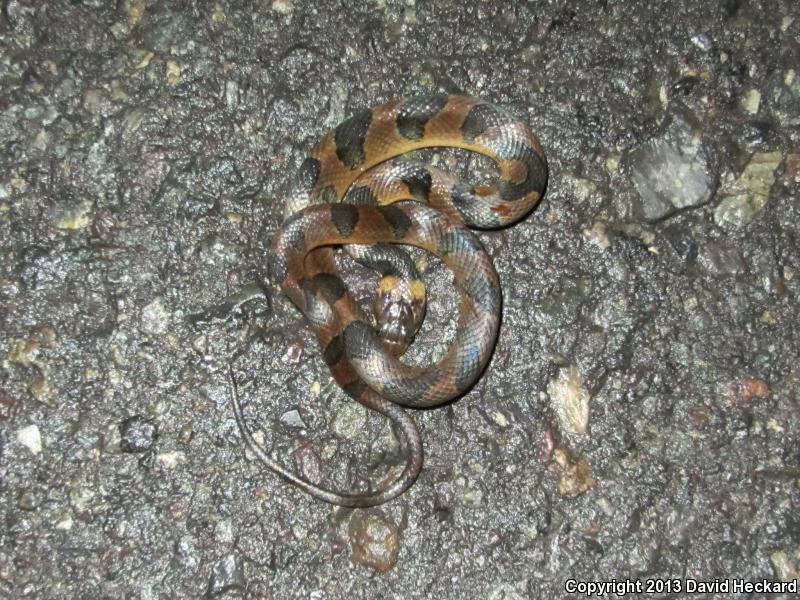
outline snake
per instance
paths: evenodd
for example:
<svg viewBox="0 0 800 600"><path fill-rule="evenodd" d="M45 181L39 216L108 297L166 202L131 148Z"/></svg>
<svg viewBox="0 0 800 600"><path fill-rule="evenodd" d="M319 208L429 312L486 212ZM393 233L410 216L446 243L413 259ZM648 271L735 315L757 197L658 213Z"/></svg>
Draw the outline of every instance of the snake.
<svg viewBox="0 0 800 600"><path fill-rule="evenodd" d="M391 420L405 461L401 473L387 476L374 490L342 492L324 488L283 466L257 441L246 422L231 367L228 371L230 398L238 428L247 447L264 466L319 500L346 507L370 507L390 501L411 487L422 469L423 449L417 426L404 408L433 407L451 401L467 392L485 369L499 333L502 297L498 273L472 229L495 229L520 220L536 206L545 191L548 168L543 148L526 123L505 109L476 97L445 94L425 94L400 99L357 112L320 139L295 175L284 205L284 220L271 243L268 258L268 279L275 283L304 316L318 340L322 356L336 382L348 396ZM438 257L451 271L460 298L455 338L442 358L427 366L409 365L401 359L425 318L426 288L404 245L419 247ZM472 185L451 174L407 155L417 149L456 147L486 156L496 163L498 177L488 185ZM346 285L336 256L343 252L380 275L373 310L360 305Z"/></svg>

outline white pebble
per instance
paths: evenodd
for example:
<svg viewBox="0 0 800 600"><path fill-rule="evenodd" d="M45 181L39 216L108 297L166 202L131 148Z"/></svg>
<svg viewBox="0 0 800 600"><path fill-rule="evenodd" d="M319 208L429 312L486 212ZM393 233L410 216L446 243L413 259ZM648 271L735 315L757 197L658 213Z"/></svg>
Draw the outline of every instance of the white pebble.
<svg viewBox="0 0 800 600"><path fill-rule="evenodd" d="M177 467L178 465L186 462L186 457L183 451L173 451L171 452L161 453L156 456L156 462L163 467L169 469Z"/></svg>
<svg viewBox="0 0 800 600"><path fill-rule="evenodd" d="M272 10L279 13L279 14L288 15L292 13L294 8L292 4L291 0L274 0L271 5Z"/></svg>
<svg viewBox="0 0 800 600"><path fill-rule="evenodd" d="M17 431L16 435L19 442L35 454L39 454L42 449L42 441L40 431L37 425L30 425Z"/></svg>

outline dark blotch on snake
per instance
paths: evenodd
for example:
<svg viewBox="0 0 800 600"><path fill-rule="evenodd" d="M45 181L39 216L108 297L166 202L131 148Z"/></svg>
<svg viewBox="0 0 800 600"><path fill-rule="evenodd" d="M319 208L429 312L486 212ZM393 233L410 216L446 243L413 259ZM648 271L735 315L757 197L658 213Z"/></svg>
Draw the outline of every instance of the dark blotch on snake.
<svg viewBox="0 0 800 600"><path fill-rule="evenodd" d="M379 208L381 213L386 221L391 225L394 235L396 239L401 239L405 237L412 225L412 222L409 216L399 207L393 204Z"/></svg>
<svg viewBox="0 0 800 600"><path fill-rule="evenodd" d="M413 198L422 203L427 203L428 201L432 185L432 178L430 173L424 165L407 162L404 166L400 180L407 186L409 191Z"/></svg>
<svg viewBox="0 0 800 600"><path fill-rule="evenodd" d="M305 278L298 280L297 285L302 292L305 300L305 308L303 308L304 312L309 312L310 307L316 302L316 288L312 280Z"/></svg>
<svg viewBox="0 0 800 600"><path fill-rule="evenodd" d="M348 245L348 251L353 259L357 262L383 275L393 275L405 279L415 279L419 277L412 258L403 250L390 244L382 244L370 245Z"/></svg>
<svg viewBox="0 0 800 600"><path fill-rule="evenodd" d="M452 230L445 233L440 237L438 245L438 250L440 254L445 254L462 252L468 256L475 253L484 252L483 248L476 236L465 230Z"/></svg>
<svg viewBox="0 0 800 600"><path fill-rule="evenodd" d="M462 284L462 288L465 294L471 298L476 306L480 307L484 313L492 315L499 314L501 302L501 292L497 283L484 276L478 275L466 277Z"/></svg>
<svg viewBox="0 0 800 600"><path fill-rule="evenodd" d="M290 245L299 252L304 252L306 248L305 231L306 224L304 211L299 211L286 218L282 226L282 234L289 245Z"/></svg>
<svg viewBox="0 0 800 600"><path fill-rule="evenodd" d="M364 392L367 388L366 383L360 379L356 379L351 382L342 386L343 391L352 398L357 399L361 397Z"/></svg>
<svg viewBox="0 0 800 600"><path fill-rule="evenodd" d="M329 304L334 304L339 300L347 293L347 289L342 280L337 275L326 273L318 273L313 278L313 289L318 293L324 297Z"/></svg>
<svg viewBox="0 0 800 600"><path fill-rule="evenodd" d="M414 377L406 378L388 378L383 383L381 391L381 395L394 401L413 406L418 403L419 399L435 385L442 375L437 368L432 368L427 371L420 374Z"/></svg>
<svg viewBox="0 0 800 600"><path fill-rule="evenodd" d="M377 336L373 328L368 324L360 320L353 320L346 328L343 334L344 340L344 346L347 357L351 360L366 360L380 352L380 347Z"/></svg>
<svg viewBox="0 0 800 600"><path fill-rule="evenodd" d="M331 215L331 219L337 230L340 235L346 238L351 236L358 222L359 218L358 208L354 205L339 203L335 203L330 205Z"/></svg>
<svg viewBox="0 0 800 600"><path fill-rule="evenodd" d="M528 146L520 146L514 149L511 159L519 161L525 165L526 169L526 178L519 183L513 183L509 181L501 181L498 191L499 195L504 201L514 201L525 197L534 192L542 193L546 184L547 174L547 169L544 161L533 149Z"/></svg>
<svg viewBox="0 0 800 600"><path fill-rule="evenodd" d="M469 205L475 201L475 196L471 186L461 181L457 181L451 188L451 199L454 206L461 208Z"/></svg>
<svg viewBox="0 0 800 600"><path fill-rule="evenodd" d="M466 141L472 142L489 128L507 125L512 125L518 121L513 116L503 111L492 105L483 103L473 106L461 126L462 134Z"/></svg>
<svg viewBox="0 0 800 600"><path fill-rule="evenodd" d="M378 203L377 199L371 188L368 186L358 186L349 189L343 202L355 205L377 205Z"/></svg>
<svg viewBox="0 0 800 600"><path fill-rule="evenodd" d="M320 161L312 157L307 157L302 164L297 173L295 179L296 184L294 189L303 191L307 193L311 192L316 184L321 170L321 165Z"/></svg>
<svg viewBox="0 0 800 600"><path fill-rule="evenodd" d="M481 349L480 345L469 339L463 340L457 339L457 343L462 344L459 357L460 361L460 365L454 383L458 389L463 389L467 387L478 374L482 366L480 362L481 353ZM463 335L458 337L464 337Z"/></svg>
<svg viewBox="0 0 800 600"><path fill-rule="evenodd" d="M476 194L473 187L458 180L451 188L451 199L452 203L458 210L467 225L472 228L480 228L493 229L501 226L502 222L498 215L492 211L492 204L487 199Z"/></svg>
<svg viewBox="0 0 800 600"><path fill-rule="evenodd" d="M407 139L418 141L424 136L424 132L427 122L442 110L449 100L447 95L436 94L436 95L415 96L406 100L400 108L396 121L398 132Z"/></svg>
<svg viewBox="0 0 800 600"><path fill-rule="evenodd" d="M365 157L364 142L372 120L373 111L369 109L363 109L337 127L334 132L334 138L337 156L341 162L353 170L357 169L364 161Z"/></svg>
<svg viewBox="0 0 800 600"><path fill-rule="evenodd" d="M338 202L338 197L334 185L328 185L320 191L319 196L323 203L332 204Z"/></svg>
<svg viewBox="0 0 800 600"><path fill-rule="evenodd" d="M334 365L340 361L344 354L344 343L341 335L337 335L330 341L323 351L323 357L327 365L330 366Z"/></svg>

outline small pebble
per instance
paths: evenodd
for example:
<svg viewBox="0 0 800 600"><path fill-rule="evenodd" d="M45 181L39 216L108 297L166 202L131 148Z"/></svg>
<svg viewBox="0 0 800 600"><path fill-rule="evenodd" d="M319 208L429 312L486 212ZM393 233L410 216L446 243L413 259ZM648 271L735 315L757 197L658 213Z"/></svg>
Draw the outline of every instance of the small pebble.
<svg viewBox="0 0 800 600"><path fill-rule="evenodd" d="M182 443L189 443L192 439L194 435L193 427L193 423L187 423L181 427L179 434L179 438Z"/></svg>
<svg viewBox="0 0 800 600"><path fill-rule="evenodd" d="M317 454L309 445L303 445L294 452L294 460L297 470L301 476L317 486L322 480L324 475L321 460Z"/></svg>
<svg viewBox="0 0 800 600"><path fill-rule="evenodd" d="M36 495L29 491L24 491L17 497L17 503L18 507L24 510L31 511L35 510L39 505L39 501Z"/></svg>
<svg viewBox="0 0 800 600"><path fill-rule="evenodd" d="M156 456L156 462L164 468L171 469L176 468L178 465L186 462L186 456L184 452L178 451L174 451L170 452L162 453Z"/></svg>
<svg viewBox="0 0 800 600"><path fill-rule="evenodd" d="M293 5L291 0L273 0L271 6L272 10L280 14L284 15L288 15L292 13L294 9Z"/></svg>
<svg viewBox="0 0 800 600"><path fill-rule="evenodd" d="M348 401L339 408L334 417L332 428L335 434L342 439L350 440L354 440L358 439L366 424L366 409L361 405L355 402Z"/></svg>
<svg viewBox="0 0 800 600"><path fill-rule="evenodd" d="M669 128L659 137L642 144L628 155L627 161L633 183L638 195L636 208L647 221L660 219L678 210L698 206L708 202L712 195L714 177L709 168L706 149L687 121L677 118Z"/></svg>
<svg viewBox="0 0 800 600"><path fill-rule="evenodd" d="M166 75L167 81L170 86L174 86L178 85L181 81L181 70L180 66L177 62L173 61L167 61L166 66Z"/></svg>
<svg viewBox="0 0 800 600"><path fill-rule="evenodd" d="M121 447L124 452L131 453L138 453L147 451L151 448L158 434L158 429L156 424L150 420L145 418L140 415L136 415L125 420L119 425L119 429L121 440Z"/></svg>
<svg viewBox="0 0 800 600"><path fill-rule="evenodd" d="M232 554L228 554L220 560L214 565L208 587L208 596L216 597L225 595L226 593L235 589L244 589L246 583L243 570L236 556Z"/></svg>
<svg viewBox="0 0 800 600"><path fill-rule="evenodd" d="M55 523L54 527L59 530L66 531L70 530L73 525L73 520L71 515L67 514L60 519L60 520Z"/></svg>
<svg viewBox="0 0 800 600"><path fill-rule="evenodd" d="M558 417L562 429L571 433L584 434L587 428L589 419L589 404L591 397L583 385L583 378L577 367L572 366L561 370L558 377L551 380L548 384L547 391L551 401L551 405Z"/></svg>
<svg viewBox="0 0 800 600"><path fill-rule="evenodd" d="M302 359L304 346L302 341L293 341L287 344L282 359L285 362L289 364L296 364Z"/></svg>
<svg viewBox="0 0 800 600"><path fill-rule="evenodd" d="M557 486L558 493L562 496L567 497L575 497L582 494L594 486L595 482L591 475L590 468L585 458L581 457L573 457L565 448L557 448L554 452L554 460L560 472L560 477Z"/></svg>
<svg viewBox="0 0 800 600"><path fill-rule="evenodd" d="M154 335L162 335L167 332L169 324L170 314L165 303L164 299L159 297L155 299L143 308L141 316L141 327L147 333Z"/></svg>
<svg viewBox="0 0 800 600"><path fill-rule="evenodd" d="M298 410L297 409L293 409L283 413L280 418L280 421L287 426L296 428L301 429L305 429L306 426Z"/></svg>
<svg viewBox="0 0 800 600"><path fill-rule="evenodd" d="M81 512L85 511L89 506L96 493L94 490L77 485L71 489L69 493L70 503L76 511Z"/></svg>
<svg viewBox="0 0 800 600"><path fill-rule="evenodd" d="M736 181L722 185L719 194L722 199L714 212L714 218L718 225L734 228L740 228L755 220L767 203L771 188L775 180L775 172L784 158L780 152L755 153Z"/></svg>
<svg viewBox="0 0 800 600"><path fill-rule="evenodd" d="M39 428L35 425L30 425L18 430L16 434L17 440L35 454L39 454L42 450L42 441Z"/></svg>
<svg viewBox="0 0 800 600"><path fill-rule="evenodd" d="M750 89L745 95L742 100L742 108L749 114L754 115L758 113L761 99L761 93L755 89Z"/></svg>
<svg viewBox="0 0 800 600"><path fill-rule="evenodd" d="M395 566L398 557L400 544L400 530L380 511L356 511L350 521L348 532L352 549L352 558L354 562L370 567L381 573L386 572Z"/></svg>

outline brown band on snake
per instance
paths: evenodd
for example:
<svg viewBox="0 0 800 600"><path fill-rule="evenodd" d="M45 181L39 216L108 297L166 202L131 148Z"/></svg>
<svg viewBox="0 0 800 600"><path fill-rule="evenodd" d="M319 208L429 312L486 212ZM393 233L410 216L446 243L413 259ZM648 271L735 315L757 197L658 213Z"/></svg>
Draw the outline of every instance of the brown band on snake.
<svg viewBox="0 0 800 600"><path fill-rule="evenodd" d="M388 501L412 485L422 465L422 445L414 423L398 405L417 407L435 406L461 395L474 383L487 364L499 328L501 293L498 278L488 254L466 226L488 228L504 226L526 215L540 200L548 173L542 148L527 126L506 111L477 99L463 96L434 95L413 97L359 112L322 138L297 173L295 190L285 204L287 217L272 245L269 276L305 315L318 339L324 359L337 383L354 399L388 417L398 430L406 462L403 472L383 482L373 493L344 494L323 489L280 466L256 443L245 422L232 380L231 393L237 422L248 445L266 466L319 499L345 506L370 506ZM399 357L412 340L424 316L425 292L412 261L396 244L418 246L438 256L451 270L460 296L457 334L445 357L426 368L406 365ZM497 163L500 176L494 185L473 187L433 167L400 156L417 149L438 146L459 147L486 155ZM342 245L356 260L382 273L378 303L372 315L358 305L336 268L335 254Z"/></svg>

